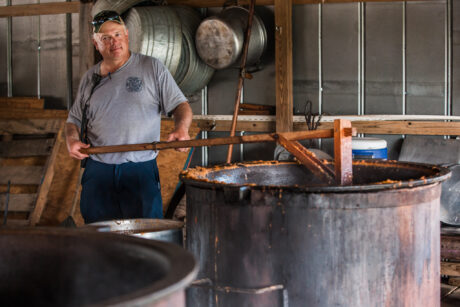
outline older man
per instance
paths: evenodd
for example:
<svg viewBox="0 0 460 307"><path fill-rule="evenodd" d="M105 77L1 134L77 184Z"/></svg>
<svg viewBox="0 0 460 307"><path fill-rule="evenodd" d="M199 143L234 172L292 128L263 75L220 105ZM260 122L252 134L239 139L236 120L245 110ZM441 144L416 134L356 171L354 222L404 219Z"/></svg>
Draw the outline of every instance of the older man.
<svg viewBox="0 0 460 307"><path fill-rule="evenodd" d="M66 127L66 138L68 150L71 157L82 160L88 157L82 180L82 189L80 205L82 215L86 223L113 219L136 218L162 218L162 204L158 170L156 162L157 152L147 151L90 155L81 154L80 149L95 146L144 143L159 141L161 114L173 114L175 121L175 130L168 136L168 141L189 139L188 131L192 118L191 108L169 72L157 59L130 52L128 32L120 16L114 11L102 11L93 18L93 43L102 56L103 60L88 70L81 80L77 97L68 117ZM79 135L86 130L85 136Z"/></svg>

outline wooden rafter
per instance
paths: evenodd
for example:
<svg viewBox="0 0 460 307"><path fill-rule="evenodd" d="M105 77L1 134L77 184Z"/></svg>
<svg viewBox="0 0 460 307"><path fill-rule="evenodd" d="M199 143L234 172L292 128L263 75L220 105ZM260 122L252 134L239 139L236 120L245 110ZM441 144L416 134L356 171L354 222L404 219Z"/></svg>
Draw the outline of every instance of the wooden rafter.
<svg viewBox="0 0 460 307"><path fill-rule="evenodd" d="M0 18L5 17L30 16L37 15L51 15L55 14L78 13L80 12L80 1L73 1L71 2L57 2L33 4L22 5L4 6L0 7ZM224 5L225 0L169 0L167 4L174 5L185 5L198 8L213 7L220 7ZM297 5L303 4L336 3L369 2L391 2L418 1L416 0L292 0L292 4ZM257 0L255 5L274 5L275 0ZM238 5L249 5L249 0L238 0Z"/></svg>

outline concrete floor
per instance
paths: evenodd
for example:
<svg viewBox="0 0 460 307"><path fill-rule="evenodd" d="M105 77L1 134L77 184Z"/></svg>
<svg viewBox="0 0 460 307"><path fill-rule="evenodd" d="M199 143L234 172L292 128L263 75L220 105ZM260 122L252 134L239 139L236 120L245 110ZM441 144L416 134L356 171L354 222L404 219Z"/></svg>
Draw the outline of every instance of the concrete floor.
<svg viewBox="0 0 460 307"><path fill-rule="evenodd" d="M452 286L442 283L441 284L441 307L459 307L460 305L460 288L456 286Z"/></svg>

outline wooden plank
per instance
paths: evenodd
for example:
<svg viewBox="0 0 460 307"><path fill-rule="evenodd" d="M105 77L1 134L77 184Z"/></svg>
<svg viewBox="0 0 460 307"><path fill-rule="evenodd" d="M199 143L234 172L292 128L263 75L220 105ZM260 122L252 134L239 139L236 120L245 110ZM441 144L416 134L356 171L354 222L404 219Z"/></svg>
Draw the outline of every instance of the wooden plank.
<svg viewBox="0 0 460 307"><path fill-rule="evenodd" d="M0 119L0 134L37 134L56 133L59 129L62 119L24 119L20 120L8 119Z"/></svg>
<svg viewBox="0 0 460 307"><path fill-rule="evenodd" d="M352 125L357 129L358 133L377 134L398 134L421 135L460 135L460 122L424 121L352 121ZM239 120L237 126L236 131L258 132L271 132L275 131L275 124L273 120ZM207 131L229 131L231 122L228 120L194 119L200 129ZM293 131L302 131L307 130L306 124L299 122L293 122ZM333 129L333 123L331 122L321 122L318 129Z"/></svg>
<svg viewBox="0 0 460 307"><path fill-rule="evenodd" d="M227 0L169 0L166 2L170 5L183 5L200 8L207 7L222 7ZM299 5L303 4L336 3L342 3L365 2L401 2L405 0L402 0L292 0L292 4ZM256 5L274 5L275 0L256 0ZM238 0L238 5L249 5L249 0ZM406 0L407 1L418 1L416 0Z"/></svg>
<svg viewBox="0 0 460 307"><path fill-rule="evenodd" d="M347 120L339 119L334 121L334 154L336 182L341 185L350 185L353 183L352 160L352 135L347 133L347 128L351 128L352 126L351 122Z"/></svg>
<svg viewBox="0 0 460 307"><path fill-rule="evenodd" d="M56 158L61 146L65 143L64 128L65 124L66 123L62 122L61 127L56 137L56 141L51 154L45 166L45 172L43 180L38 190L36 203L35 207L30 216L30 225L35 226L39 221L45 207L47 200L48 193L55 173L55 166Z"/></svg>
<svg viewBox="0 0 460 307"><path fill-rule="evenodd" d="M8 218L7 222L7 226L18 227L24 227L29 226L29 221L25 219L14 219ZM3 220L3 215L2 218Z"/></svg>
<svg viewBox="0 0 460 307"><path fill-rule="evenodd" d="M10 179L12 185L14 184L37 185L41 183L44 166L2 166L0 169L0 184L6 185Z"/></svg>
<svg viewBox="0 0 460 307"><path fill-rule="evenodd" d="M44 99L42 98L30 97L0 97L0 107L17 108L43 109L44 107Z"/></svg>
<svg viewBox="0 0 460 307"><path fill-rule="evenodd" d="M19 119L67 119L68 114L68 110L53 110L49 109L45 110L31 109L23 108L7 109L7 110L0 108L0 119L8 119L6 120Z"/></svg>
<svg viewBox="0 0 460 307"><path fill-rule="evenodd" d="M31 157L26 157L6 158L0 158L0 166L44 166L46 163L48 157L46 156L33 156Z"/></svg>
<svg viewBox="0 0 460 307"><path fill-rule="evenodd" d="M8 212L30 212L33 208L36 196L36 194L10 194L9 196L8 207ZM4 194L0 195L0 211L4 213L6 201L6 196L7 195Z"/></svg>
<svg viewBox="0 0 460 307"><path fill-rule="evenodd" d="M458 262L441 262L441 275L445 275L457 277L460 277L460 263Z"/></svg>
<svg viewBox="0 0 460 307"><path fill-rule="evenodd" d="M292 0L274 0L275 10L275 54L276 76L276 132L287 132L292 131L293 127L293 80L292 57Z"/></svg>
<svg viewBox="0 0 460 307"><path fill-rule="evenodd" d="M30 16L39 15L51 15L58 14L75 13L79 13L80 1L73 1L71 2L56 2L46 3L32 4L20 5L4 6L0 7L0 17Z"/></svg>
<svg viewBox="0 0 460 307"><path fill-rule="evenodd" d="M204 139L200 139L180 141L165 142L153 143L133 144L106 146L92 147L80 149L80 152L86 154L96 154L122 152L152 150L162 150L176 148L183 148L205 146L213 146L233 144L250 143L273 142L274 140L275 134L258 134L252 135ZM322 138L328 138L333 136L333 129L327 129L325 130L303 131L282 133L283 136L292 141L293 140L297 141L300 140ZM352 129L346 132L351 135Z"/></svg>
<svg viewBox="0 0 460 307"><path fill-rule="evenodd" d="M49 138L45 139L23 140L15 140L7 142L0 142L0 157L17 157L40 156L45 156L49 155L54 144L54 138Z"/></svg>
<svg viewBox="0 0 460 307"><path fill-rule="evenodd" d="M10 194L32 194L37 192L38 186L39 185L34 185L18 184L20 185L15 184L11 184L10 187L10 191L9 189ZM8 189L8 185L6 184L1 184L0 187L0 193L6 193Z"/></svg>
<svg viewBox="0 0 460 307"><path fill-rule="evenodd" d="M86 71L95 64L95 48L93 44L92 37L92 24L91 26L92 18L91 11L93 6L93 2L82 2L79 9L79 48L80 55L79 58L79 74L81 78Z"/></svg>
<svg viewBox="0 0 460 307"><path fill-rule="evenodd" d="M316 158L315 154L306 149L304 146L297 141L290 141L284 138L282 134L277 134L276 138L279 144L296 157L298 161L313 173L320 181L324 183L331 184L335 182L335 177L334 172L325 165L318 159Z"/></svg>

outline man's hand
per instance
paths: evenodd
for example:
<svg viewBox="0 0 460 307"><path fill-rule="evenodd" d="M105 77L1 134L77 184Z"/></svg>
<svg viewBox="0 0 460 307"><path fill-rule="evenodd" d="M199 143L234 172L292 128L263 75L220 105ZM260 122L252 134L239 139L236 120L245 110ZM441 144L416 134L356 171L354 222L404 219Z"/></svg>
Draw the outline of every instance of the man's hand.
<svg viewBox="0 0 460 307"><path fill-rule="evenodd" d="M91 146L88 144L83 143L79 140L79 136L78 127L75 125L71 123L67 123L66 126L66 142L68 151L70 156L73 158L80 160L89 157L87 154L84 154L79 151L82 148L87 148Z"/></svg>
<svg viewBox="0 0 460 307"><path fill-rule="evenodd" d="M188 133L188 130L192 121L192 112L188 102L184 102L179 105L176 108L173 112L175 123L175 130L168 135L167 142L174 141L178 141L187 140L191 139ZM176 151L185 152L189 149L187 148L177 148Z"/></svg>
<svg viewBox="0 0 460 307"><path fill-rule="evenodd" d="M174 141L178 141L189 140L190 138L189 134L188 133L188 129L180 129L174 131L168 135L167 142ZM185 152L189 149L187 148L177 148L174 150L181 152Z"/></svg>
<svg viewBox="0 0 460 307"><path fill-rule="evenodd" d="M81 142L77 140L72 141L68 142L67 147L69 154L71 157L79 160L83 160L85 158L90 157L86 154L84 154L80 152L80 149L83 148L89 148L90 146L91 145L87 144Z"/></svg>

